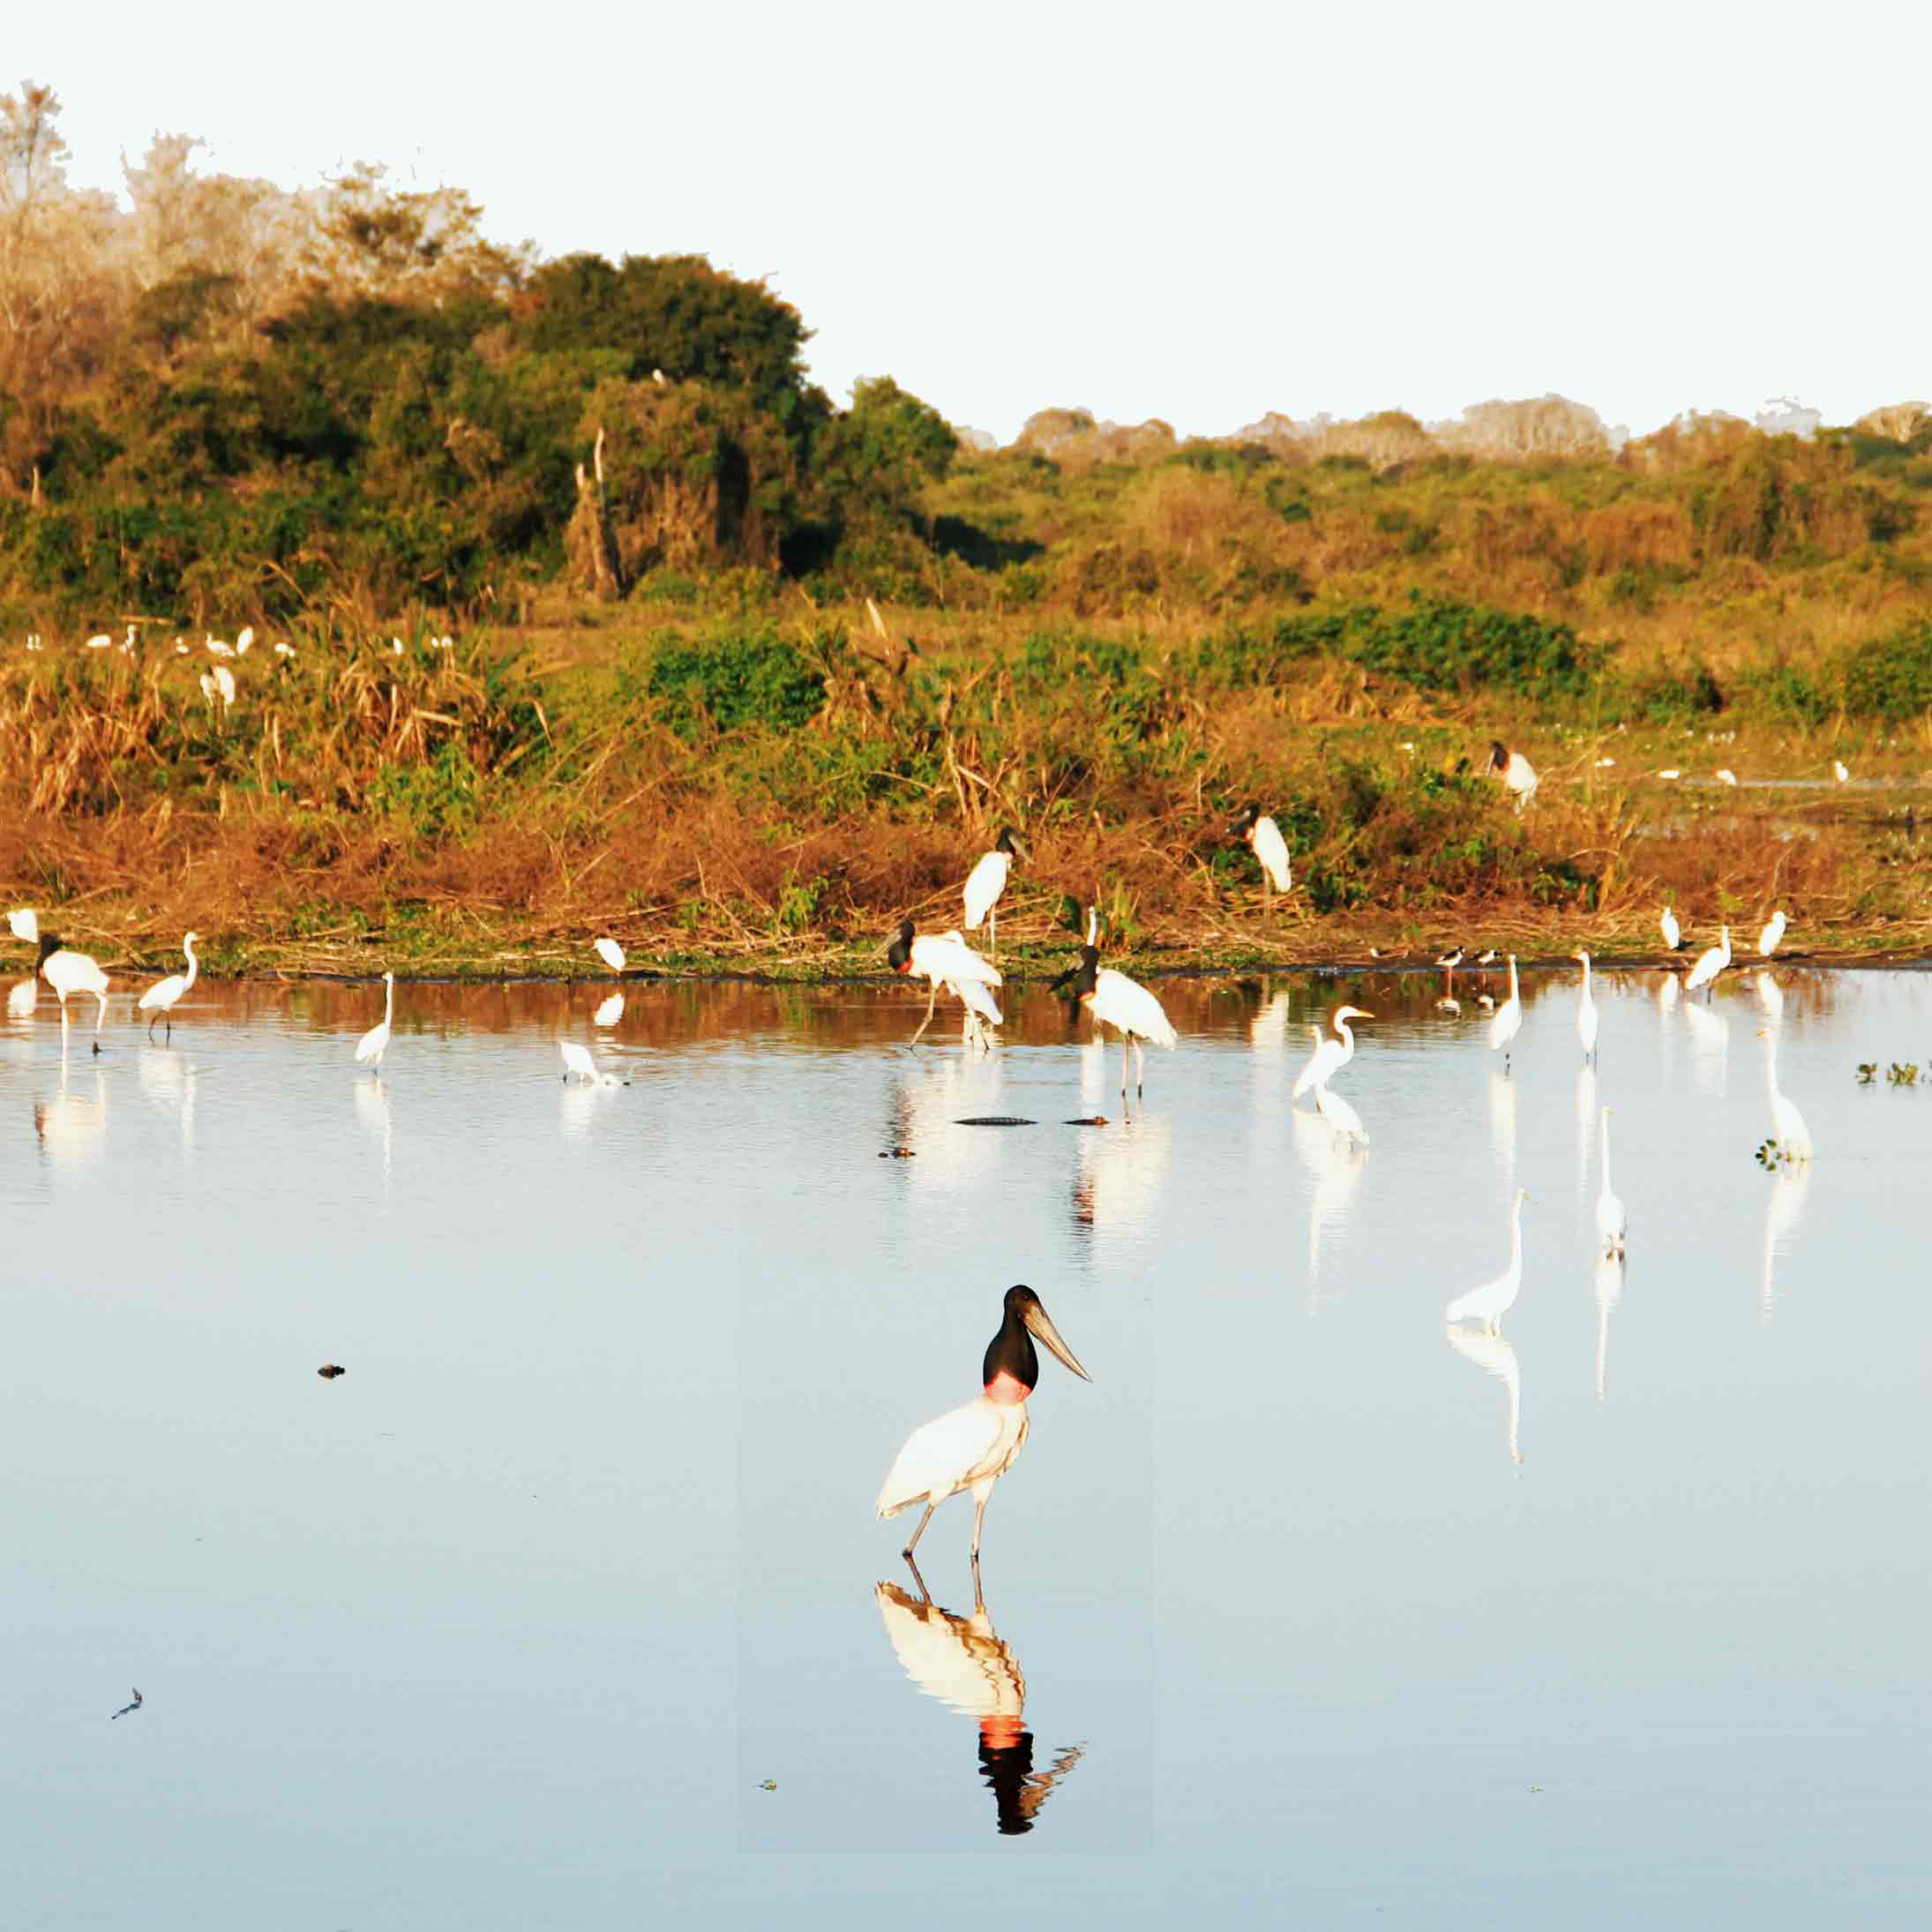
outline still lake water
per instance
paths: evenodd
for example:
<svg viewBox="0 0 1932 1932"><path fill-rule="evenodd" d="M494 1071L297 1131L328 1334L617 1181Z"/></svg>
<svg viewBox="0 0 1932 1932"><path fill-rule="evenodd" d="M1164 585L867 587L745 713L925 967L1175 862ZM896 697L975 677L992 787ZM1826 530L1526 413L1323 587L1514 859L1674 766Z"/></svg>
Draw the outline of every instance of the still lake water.
<svg viewBox="0 0 1932 1932"><path fill-rule="evenodd" d="M1121 1120L1118 1075L1043 993L1012 1000L1005 1046L974 1061L944 1019L907 1052L923 1000L902 987L632 986L618 1023L591 1025L608 986L405 987L380 1086L350 1064L379 986L198 986L165 1048L115 1017L104 1055L62 1054L52 1001L0 1029L4 1296L0 1894L19 1926L291 1928L1060 1924L1068 1920L1392 1926L1919 1923L1931 1908L1927 1239L1932 1092L1889 1088L1883 1062L1932 1060L1932 977L1792 970L1729 977L1709 1007L1662 1000L1656 974L1600 980L1601 1071L1580 1070L1573 975L1532 979L1511 1076L1500 1072L1465 975L1459 1017L1438 1011L1436 977L1163 983L1180 1049L1149 1054L1145 1106ZM1007 1285L1031 1283L1095 1381L1044 1358L1030 1445L990 1504L977 1622L965 1497L940 1510L920 1547L928 1608L871 1501L908 1430L974 1393ZM1288 1096L1314 1019L1346 999L1375 1013L1339 1081L1373 1138L1352 1157ZM1524 1289L1498 1343L1444 1338L1443 1302L1502 1269L1513 1188L1526 1187ZM1765 1172L1764 1025L1820 1151L1809 1171ZM1625 1273L1594 1260L1598 1106L1607 1103L1631 1233ZM589 1039L628 1087L563 1088L557 1038Z"/></svg>

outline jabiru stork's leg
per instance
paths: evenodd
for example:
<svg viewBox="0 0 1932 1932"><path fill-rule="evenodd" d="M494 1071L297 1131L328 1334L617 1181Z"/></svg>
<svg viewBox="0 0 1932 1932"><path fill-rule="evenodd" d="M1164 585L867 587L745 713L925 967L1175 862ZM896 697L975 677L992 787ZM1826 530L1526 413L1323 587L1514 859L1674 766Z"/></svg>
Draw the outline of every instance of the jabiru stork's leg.
<svg viewBox="0 0 1932 1932"><path fill-rule="evenodd" d="M975 1485L976 1509L973 1531L970 1554L976 1567L980 1547L985 1513L991 1494L991 1484L982 1486Z"/></svg>
<svg viewBox="0 0 1932 1932"><path fill-rule="evenodd" d="M902 1552L903 1557L910 1563L917 1545L932 1518L937 1505L929 1498L924 1513L912 1536Z"/></svg>
<svg viewBox="0 0 1932 1932"><path fill-rule="evenodd" d="M1136 1097L1144 1097L1144 1045L1136 1038L1134 1042L1136 1072Z"/></svg>
<svg viewBox="0 0 1932 1932"><path fill-rule="evenodd" d="M934 1015L939 981L935 978L930 982L929 1003L927 1014L909 1045L916 1045L931 1023Z"/></svg>
<svg viewBox="0 0 1932 1932"><path fill-rule="evenodd" d="M997 902L989 910L990 952L993 959L997 960Z"/></svg>
<svg viewBox="0 0 1932 1932"><path fill-rule="evenodd" d="M1130 1073L1129 1064L1130 1045L1130 1037L1124 1030L1122 1033L1123 1057L1122 1095L1124 1099L1128 1093Z"/></svg>

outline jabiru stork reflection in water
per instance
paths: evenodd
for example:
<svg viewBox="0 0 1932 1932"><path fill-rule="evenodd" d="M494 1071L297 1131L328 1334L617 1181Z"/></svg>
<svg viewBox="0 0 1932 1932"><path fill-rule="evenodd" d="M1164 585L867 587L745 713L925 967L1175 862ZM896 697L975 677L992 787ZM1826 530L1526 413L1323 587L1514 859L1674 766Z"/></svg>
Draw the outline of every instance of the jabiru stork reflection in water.
<svg viewBox="0 0 1932 1932"><path fill-rule="evenodd" d="M985 1508L994 1485L1016 1459L1030 1433L1027 1404L1038 1382L1039 1365L1033 1341L1036 1337L1070 1370L1086 1381L1091 1379L1059 1334L1034 1291L1021 1284L1006 1292L1002 1324L984 1354L982 1395L915 1430L900 1450L876 1501L878 1516L889 1519L914 1503L925 1503L924 1514L902 1553L910 1560L937 1506L963 1490L970 1490L977 1503L970 1554L978 1556Z"/></svg>

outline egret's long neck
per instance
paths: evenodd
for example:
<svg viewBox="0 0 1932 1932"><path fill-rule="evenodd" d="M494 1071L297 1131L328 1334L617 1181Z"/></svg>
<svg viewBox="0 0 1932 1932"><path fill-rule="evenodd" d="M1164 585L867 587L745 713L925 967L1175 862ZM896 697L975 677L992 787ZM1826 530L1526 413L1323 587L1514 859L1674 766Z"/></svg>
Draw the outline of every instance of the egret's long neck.
<svg viewBox="0 0 1932 1932"><path fill-rule="evenodd" d="M386 981L386 998L385 1023L388 1024L393 1020L393 978Z"/></svg>
<svg viewBox="0 0 1932 1932"><path fill-rule="evenodd" d="M1343 1043L1343 1059L1344 1062L1353 1055L1354 1043L1352 1030L1345 1018L1337 1017L1335 1022L1336 1032Z"/></svg>
<svg viewBox="0 0 1932 1932"><path fill-rule="evenodd" d="M1586 1001L1591 997L1591 968L1590 956L1586 954L1582 956L1583 974L1583 992Z"/></svg>
<svg viewBox="0 0 1932 1932"><path fill-rule="evenodd" d="M1512 1272L1520 1272L1522 1258L1521 1203L1519 1200L1513 1208L1512 1221L1512 1243L1510 1266Z"/></svg>
<svg viewBox="0 0 1932 1932"><path fill-rule="evenodd" d="M1510 996L1512 1000L1519 1000L1517 970L1515 958L1512 956L1509 962L1510 988Z"/></svg>
<svg viewBox="0 0 1932 1932"><path fill-rule="evenodd" d="M198 972L198 963L192 940L184 940L184 950L188 963L188 970L183 986L184 992L194 985Z"/></svg>

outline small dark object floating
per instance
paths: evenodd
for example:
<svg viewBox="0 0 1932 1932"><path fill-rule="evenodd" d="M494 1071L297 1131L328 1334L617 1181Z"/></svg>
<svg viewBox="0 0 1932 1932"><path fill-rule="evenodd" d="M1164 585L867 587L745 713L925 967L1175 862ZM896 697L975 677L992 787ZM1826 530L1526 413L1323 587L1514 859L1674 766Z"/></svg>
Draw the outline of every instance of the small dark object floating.
<svg viewBox="0 0 1932 1932"><path fill-rule="evenodd" d="M1105 1116L1078 1117L1066 1120L1063 1124L1084 1127L1104 1127L1110 1124Z"/></svg>
<svg viewBox="0 0 1932 1932"><path fill-rule="evenodd" d="M878 1157L900 1159L912 1157L916 1156L916 1150L909 1147L898 1146L881 1150Z"/></svg>
<svg viewBox="0 0 1932 1932"><path fill-rule="evenodd" d="M1021 1116L990 1116L965 1117L956 1120L955 1124L977 1126L1013 1127L1036 1125L1037 1121Z"/></svg>
<svg viewBox="0 0 1932 1932"><path fill-rule="evenodd" d="M318 1374L323 1379L334 1379L346 1374L345 1367L333 1363L325 1365L318 1369Z"/></svg>

